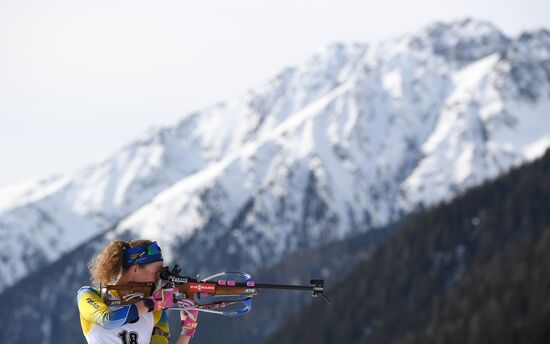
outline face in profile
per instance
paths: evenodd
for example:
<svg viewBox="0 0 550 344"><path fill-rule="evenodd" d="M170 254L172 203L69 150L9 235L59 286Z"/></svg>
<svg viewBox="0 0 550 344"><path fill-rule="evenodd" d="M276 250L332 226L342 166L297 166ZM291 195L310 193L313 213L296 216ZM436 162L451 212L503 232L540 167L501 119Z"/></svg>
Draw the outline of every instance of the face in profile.
<svg viewBox="0 0 550 344"><path fill-rule="evenodd" d="M141 266L137 266L132 279L136 282L156 282L159 280L161 271L163 267L163 261L158 261Z"/></svg>

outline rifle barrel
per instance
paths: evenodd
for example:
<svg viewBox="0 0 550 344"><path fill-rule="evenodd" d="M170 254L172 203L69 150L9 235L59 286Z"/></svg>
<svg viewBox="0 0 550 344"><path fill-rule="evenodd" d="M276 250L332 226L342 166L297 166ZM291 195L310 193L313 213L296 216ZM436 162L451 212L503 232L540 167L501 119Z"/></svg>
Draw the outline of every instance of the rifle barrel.
<svg viewBox="0 0 550 344"><path fill-rule="evenodd" d="M304 286L292 285L272 284L255 284L255 287L261 289L259 288L266 289L277 289L296 290L313 290L315 286Z"/></svg>

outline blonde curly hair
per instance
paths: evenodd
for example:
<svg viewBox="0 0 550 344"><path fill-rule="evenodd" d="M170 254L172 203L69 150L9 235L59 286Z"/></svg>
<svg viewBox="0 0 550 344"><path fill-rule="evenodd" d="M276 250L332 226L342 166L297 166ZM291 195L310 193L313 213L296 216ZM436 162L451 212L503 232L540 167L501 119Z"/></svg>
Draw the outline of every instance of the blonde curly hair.
<svg viewBox="0 0 550 344"><path fill-rule="evenodd" d="M113 284L119 276L124 272L123 265L123 250L129 247L137 247L151 244L153 242L149 240L132 240L127 242L119 240L115 240L110 243L100 252L93 258L88 267L90 271L92 283L99 284Z"/></svg>

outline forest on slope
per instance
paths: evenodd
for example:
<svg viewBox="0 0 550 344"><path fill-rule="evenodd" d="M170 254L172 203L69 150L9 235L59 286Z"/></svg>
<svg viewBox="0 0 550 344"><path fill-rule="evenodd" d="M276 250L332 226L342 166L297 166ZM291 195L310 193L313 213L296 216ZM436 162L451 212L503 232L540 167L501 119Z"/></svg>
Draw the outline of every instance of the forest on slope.
<svg viewBox="0 0 550 344"><path fill-rule="evenodd" d="M333 307L317 303L309 306L296 316L290 317L284 327L268 339L269 343L511 343L550 343L550 150L542 158L513 170L499 178L472 189L452 201L437 205L404 222L398 233L357 266L344 280L332 289ZM303 332L304 328L317 330Z"/></svg>

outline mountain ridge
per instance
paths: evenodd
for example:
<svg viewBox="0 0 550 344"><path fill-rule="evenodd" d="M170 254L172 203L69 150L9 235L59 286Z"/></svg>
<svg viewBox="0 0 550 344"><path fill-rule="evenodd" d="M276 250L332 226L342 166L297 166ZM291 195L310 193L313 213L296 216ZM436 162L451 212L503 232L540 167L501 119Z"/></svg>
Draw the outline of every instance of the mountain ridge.
<svg viewBox="0 0 550 344"><path fill-rule="evenodd" d="M210 249L219 263L230 250L250 271L275 262L286 255L394 221L408 212L456 194L541 153L550 143L546 112L550 105L550 48L547 30L539 30L511 40L487 22L465 20L446 24L435 24L417 33L377 45L333 44L298 67L288 68L262 87L239 98L186 115L175 126L158 129L117 151L113 156L73 174L30 186L30 203L1 201L0 234L4 238L0 258L5 264L0 269L0 290L37 268L62 257L63 252L79 245L102 231L115 227L110 236L128 235L139 237L172 234L165 244L167 254L173 256L183 250L194 252L193 244ZM201 184L195 182L201 174L223 166L222 161L238 151L243 152L214 180ZM275 128L297 120L299 112L320 105L295 126L288 124L287 131L279 136L270 136ZM198 259L196 263L208 270L214 267ZM261 150L244 152L262 141ZM190 236L198 231L206 237L195 240ZM190 187L178 195L178 187L186 183ZM16 249L15 242L23 242L26 249Z"/></svg>

